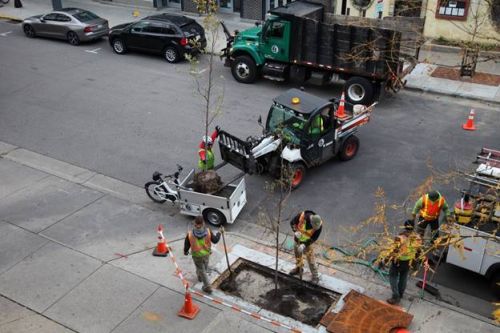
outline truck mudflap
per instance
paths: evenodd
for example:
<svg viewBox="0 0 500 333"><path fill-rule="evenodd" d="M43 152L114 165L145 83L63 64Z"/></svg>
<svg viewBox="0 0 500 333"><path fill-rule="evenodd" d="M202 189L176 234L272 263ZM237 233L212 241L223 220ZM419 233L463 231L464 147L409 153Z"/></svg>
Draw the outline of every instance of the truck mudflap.
<svg viewBox="0 0 500 333"><path fill-rule="evenodd" d="M246 173L251 174L256 173L256 162L254 157L251 151L252 146L250 142L247 142L232 135L222 130L218 134L219 147L222 159L226 162L232 165Z"/></svg>

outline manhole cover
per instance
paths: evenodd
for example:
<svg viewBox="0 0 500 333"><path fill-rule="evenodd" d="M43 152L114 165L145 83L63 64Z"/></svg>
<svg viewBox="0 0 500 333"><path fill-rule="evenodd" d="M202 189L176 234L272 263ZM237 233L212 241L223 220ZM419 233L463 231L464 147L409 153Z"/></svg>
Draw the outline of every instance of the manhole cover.
<svg viewBox="0 0 500 333"><path fill-rule="evenodd" d="M274 273L275 271L267 267L239 258L232 266L233 276L231 276L227 270L215 283L215 287L230 295L239 297L245 301L256 305L262 308L284 316L289 317L308 325L312 326L316 326L324 315L331 307L337 303L341 295L332 291L282 273L278 272L278 287L275 291Z"/></svg>

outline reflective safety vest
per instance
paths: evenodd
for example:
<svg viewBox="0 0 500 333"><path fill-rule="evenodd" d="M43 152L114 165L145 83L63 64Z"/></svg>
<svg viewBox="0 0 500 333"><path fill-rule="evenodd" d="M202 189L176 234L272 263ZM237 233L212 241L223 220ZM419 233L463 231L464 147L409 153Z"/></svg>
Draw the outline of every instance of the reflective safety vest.
<svg viewBox="0 0 500 333"><path fill-rule="evenodd" d="M421 216L426 220L431 221L429 220L434 220L438 218L441 210L444 204L444 200L443 196L440 195L439 199L435 201L434 202L430 200L428 194L427 194L422 197L422 207L420 211L420 216Z"/></svg>
<svg viewBox="0 0 500 333"><path fill-rule="evenodd" d="M415 259L418 248L421 246L421 238L417 235L413 235L409 237L402 235L397 236L400 240L401 244L399 249L399 253L398 260L403 261L410 261Z"/></svg>
<svg viewBox="0 0 500 333"><path fill-rule="evenodd" d="M202 148L198 151L200 158L198 164L198 168L201 170L211 170L214 168L214 164L215 160L214 155L211 149L207 149L206 152L206 157L205 154L205 150L206 149ZM202 155L203 156L205 156L205 163L203 163Z"/></svg>
<svg viewBox="0 0 500 333"><path fill-rule="evenodd" d="M305 243L306 242L311 238L315 231L314 228L307 229L307 224L305 216L305 212L302 212L299 217L299 221L297 226L297 230L301 232L301 236L298 238L301 243Z"/></svg>
<svg viewBox="0 0 500 333"><path fill-rule="evenodd" d="M324 131L323 118L320 116L322 115L317 115L313 120L309 129L309 133L312 134L319 134L323 132Z"/></svg>
<svg viewBox="0 0 500 333"><path fill-rule="evenodd" d="M188 234L188 237L191 248L191 252L193 257L201 257L205 256L210 255L211 251L211 233L209 228L207 231L207 235L203 238L199 238L195 237L191 230Z"/></svg>

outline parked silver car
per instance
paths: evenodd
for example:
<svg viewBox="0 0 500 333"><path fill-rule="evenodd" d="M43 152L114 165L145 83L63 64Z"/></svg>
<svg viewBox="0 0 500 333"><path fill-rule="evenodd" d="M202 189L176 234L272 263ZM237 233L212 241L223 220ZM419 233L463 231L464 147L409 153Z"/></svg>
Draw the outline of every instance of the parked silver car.
<svg viewBox="0 0 500 333"><path fill-rule="evenodd" d="M22 28L26 36L31 38L37 36L41 36L68 40L71 45L77 45L81 42L97 39L107 35L109 30L109 26L108 21L89 11L77 8L64 8L44 15L38 15L30 17L24 20L22 24Z"/></svg>

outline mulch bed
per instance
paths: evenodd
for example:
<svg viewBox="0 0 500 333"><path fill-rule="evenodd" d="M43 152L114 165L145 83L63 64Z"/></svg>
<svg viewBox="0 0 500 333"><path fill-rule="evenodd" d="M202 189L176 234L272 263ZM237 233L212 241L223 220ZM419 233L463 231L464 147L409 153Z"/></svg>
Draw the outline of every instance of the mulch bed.
<svg viewBox="0 0 500 333"><path fill-rule="evenodd" d="M442 78L452 80L471 83L482 84L492 86L500 86L500 75L491 74L487 73L477 72L475 74L472 78L468 77L460 77L460 70L457 68L451 68L438 66L431 74L432 77Z"/></svg>

